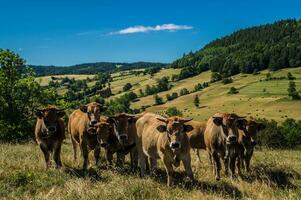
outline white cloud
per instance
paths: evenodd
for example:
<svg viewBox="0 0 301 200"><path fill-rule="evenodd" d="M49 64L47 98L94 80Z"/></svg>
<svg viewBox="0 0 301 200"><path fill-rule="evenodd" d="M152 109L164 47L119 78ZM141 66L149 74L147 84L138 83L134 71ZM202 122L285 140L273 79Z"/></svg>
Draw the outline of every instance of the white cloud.
<svg viewBox="0 0 301 200"><path fill-rule="evenodd" d="M139 25L130 27L120 30L116 32L111 32L110 35L120 35L125 34L142 33L158 31L165 31L174 32L180 30L189 30L194 28L191 26L185 25L167 24L161 24L163 25L149 26L143 26Z"/></svg>

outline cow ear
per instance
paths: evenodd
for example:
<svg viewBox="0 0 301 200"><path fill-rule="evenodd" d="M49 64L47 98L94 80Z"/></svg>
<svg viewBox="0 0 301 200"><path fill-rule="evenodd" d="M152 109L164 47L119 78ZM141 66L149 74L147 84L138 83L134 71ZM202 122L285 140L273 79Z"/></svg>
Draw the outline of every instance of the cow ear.
<svg viewBox="0 0 301 200"><path fill-rule="evenodd" d="M87 113L88 108L85 104L84 106L81 106L80 109L83 113Z"/></svg>
<svg viewBox="0 0 301 200"><path fill-rule="evenodd" d="M213 119L214 124L218 126L221 126L223 123L223 118L221 117L212 117Z"/></svg>
<svg viewBox="0 0 301 200"><path fill-rule="evenodd" d="M237 122L237 128L241 130L245 130L248 122L247 121L246 119L238 119Z"/></svg>
<svg viewBox="0 0 301 200"><path fill-rule="evenodd" d="M260 131L266 128L266 125L263 123L258 123L258 131Z"/></svg>
<svg viewBox="0 0 301 200"><path fill-rule="evenodd" d="M162 133L165 132L166 132L167 127L165 126L167 125L159 125L157 128L158 131Z"/></svg>
<svg viewBox="0 0 301 200"><path fill-rule="evenodd" d="M189 132L193 130L193 127L190 125L185 125L184 123L184 132Z"/></svg>
<svg viewBox="0 0 301 200"><path fill-rule="evenodd" d="M57 114L58 118L62 118L65 114L65 111L59 111Z"/></svg>
<svg viewBox="0 0 301 200"><path fill-rule="evenodd" d="M43 118L44 116L44 114L42 110L37 110L35 114L38 118Z"/></svg>

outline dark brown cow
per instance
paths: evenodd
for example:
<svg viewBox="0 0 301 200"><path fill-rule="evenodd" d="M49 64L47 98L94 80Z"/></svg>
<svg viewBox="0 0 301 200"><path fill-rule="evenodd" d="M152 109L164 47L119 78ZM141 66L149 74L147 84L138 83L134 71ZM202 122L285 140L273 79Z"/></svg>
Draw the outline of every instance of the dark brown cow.
<svg viewBox="0 0 301 200"><path fill-rule="evenodd" d="M62 109L58 109L54 107L49 106L49 107L36 111L37 120L35 130L35 137L38 144L43 152L46 164L46 170L51 166L50 155L53 151L54 152L53 156L56 164L56 168L62 167L61 158L60 159L61 147L62 143L65 137L65 129L64 122L61 118L66 114Z"/></svg>
<svg viewBox="0 0 301 200"><path fill-rule="evenodd" d="M125 158L125 155L132 151L133 148L135 148L135 140L133 131L135 131L133 126L131 125L133 124L135 120L135 116L123 113L121 113L114 116L107 117L107 121L112 125L111 130L112 128L111 133L109 140L109 145L107 149L106 147L106 151L107 161L111 164L112 164L113 154L117 152L117 164L118 166L122 166L124 162Z"/></svg>
<svg viewBox="0 0 301 200"><path fill-rule="evenodd" d="M233 178L235 175L235 144L237 143L238 131L238 127L242 127L244 122L243 118L245 117L240 117L233 113L217 113L208 120L204 134L206 149L209 155L210 160L213 165L213 172L217 181L220 179L220 173L221 167L220 158L224 159L225 165L225 169L227 175L228 173L228 167L230 164L231 174Z"/></svg>
<svg viewBox="0 0 301 200"><path fill-rule="evenodd" d="M251 118L252 119L244 120L244 125L240 128L243 130L239 130L239 134L237 148L238 157L237 164L238 173L241 177L241 165L244 167L247 172L250 172L250 161L252 157L255 145L256 145L256 136L258 132L266 128L265 124L256 122L255 120Z"/></svg>
<svg viewBox="0 0 301 200"><path fill-rule="evenodd" d="M101 112L105 110L103 106L97 103L93 102L81 107L73 112L69 117L68 126L68 130L73 145L74 155L74 160L77 160L77 148L79 143L84 160L83 165L83 169L86 170L88 166L89 162L88 157L89 151L89 147L94 149L94 153L96 162L97 165L99 160L100 146L97 140L96 128L95 127L99 121Z"/></svg>
<svg viewBox="0 0 301 200"><path fill-rule="evenodd" d="M141 118L137 120L136 124L137 128L137 147L139 158L139 162L142 178L145 174L146 165L147 161L146 158L149 158L151 170L152 174L156 168L157 163L157 159L161 158L165 166L168 177L167 184L169 186L171 186L173 182L172 178L173 174L173 165L177 167L180 163L181 160L184 165L186 173L191 180L193 180L193 175L191 166L190 147L188 138L185 132L191 131L192 126L184 124L192 119L184 119L176 116L167 118L163 118L162 116L151 113L145 113Z"/></svg>

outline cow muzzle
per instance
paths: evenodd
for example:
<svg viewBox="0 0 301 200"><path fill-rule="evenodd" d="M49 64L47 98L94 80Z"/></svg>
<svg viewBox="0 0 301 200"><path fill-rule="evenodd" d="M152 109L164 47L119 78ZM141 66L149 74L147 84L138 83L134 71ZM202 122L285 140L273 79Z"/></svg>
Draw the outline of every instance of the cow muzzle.
<svg viewBox="0 0 301 200"><path fill-rule="evenodd" d="M93 126L97 124L97 120L91 120L90 122L90 126Z"/></svg>
<svg viewBox="0 0 301 200"><path fill-rule="evenodd" d="M121 134L120 136L119 134L119 139L120 141L124 141L128 139L128 136L125 134Z"/></svg>
<svg viewBox="0 0 301 200"><path fill-rule="evenodd" d="M171 142L170 144L170 148L175 149L177 149L181 147L181 146L180 142L176 141L177 142Z"/></svg>
<svg viewBox="0 0 301 200"><path fill-rule="evenodd" d="M56 126L49 126L48 128L47 126L47 131L50 133L56 132Z"/></svg>
<svg viewBox="0 0 301 200"><path fill-rule="evenodd" d="M231 135L227 137L226 142L228 144L235 144L237 141L237 136L233 135Z"/></svg>
<svg viewBox="0 0 301 200"><path fill-rule="evenodd" d="M106 143L101 143L100 146L104 148L107 148L108 146L108 144Z"/></svg>

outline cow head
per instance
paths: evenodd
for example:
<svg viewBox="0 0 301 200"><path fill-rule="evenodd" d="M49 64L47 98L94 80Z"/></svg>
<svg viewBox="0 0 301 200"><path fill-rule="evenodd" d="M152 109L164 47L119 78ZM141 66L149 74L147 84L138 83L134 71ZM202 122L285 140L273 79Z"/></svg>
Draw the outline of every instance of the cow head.
<svg viewBox="0 0 301 200"><path fill-rule="evenodd" d="M174 117L164 118L158 118L156 119L164 123L164 125L159 125L157 128L158 131L163 133L164 132L166 133L169 141L170 148L174 150L181 148L182 142L185 136L185 133L190 131L194 128L191 126L184 123L186 123L192 120L193 119L186 119L175 116Z"/></svg>
<svg viewBox="0 0 301 200"><path fill-rule="evenodd" d="M246 117L240 117L233 113L224 113L221 115L217 116L213 116L213 123L216 125L221 127L222 132L227 144L234 144L237 142L238 132L238 128L243 129L245 129L245 124L246 120L244 118Z"/></svg>
<svg viewBox="0 0 301 200"><path fill-rule="evenodd" d="M266 128L266 125L262 123L256 122L252 119L247 121L245 130L243 132L244 136L249 140L252 147L253 147L257 144L256 139L257 133Z"/></svg>
<svg viewBox="0 0 301 200"><path fill-rule="evenodd" d="M57 120L65 115L65 113L63 109L58 109L54 107L49 107L42 109L38 109L36 112L36 116L40 119L41 119L43 123L42 126L42 130L45 135L48 136L56 132L57 130L58 123Z"/></svg>
<svg viewBox="0 0 301 200"><path fill-rule="evenodd" d="M89 120L88 124L89 126L93 126L97 124L99 121L100 116L101 112L105 111L106 109L106 107L102 105L95 102L93 102L86 105L80 107L80 110L84 113L86 113Z"/></svg>
<svg viewBox="0 0 301 200"><path fill-rule="evenodd" d="M108 119L108 122L112 124L113 124L113 126L114 132L120 144L126 144L128 141L128 131L129 123L130 123L134 120L135 116L123 113L122 113L114 116L110 116Z"/></svg>
<svg viewBox="0 0 301 200"><path fill-rule="evenodd" d="M108 142L110 134L111 128L111 124L107 122L104 121L100 121L102 122L99 122L93 127L89 129L88 128L88 133L90 129L93 130L92 135L93 133L97 134L97 140L101 147L107 148L106 147L108 146Z"/></svg>

